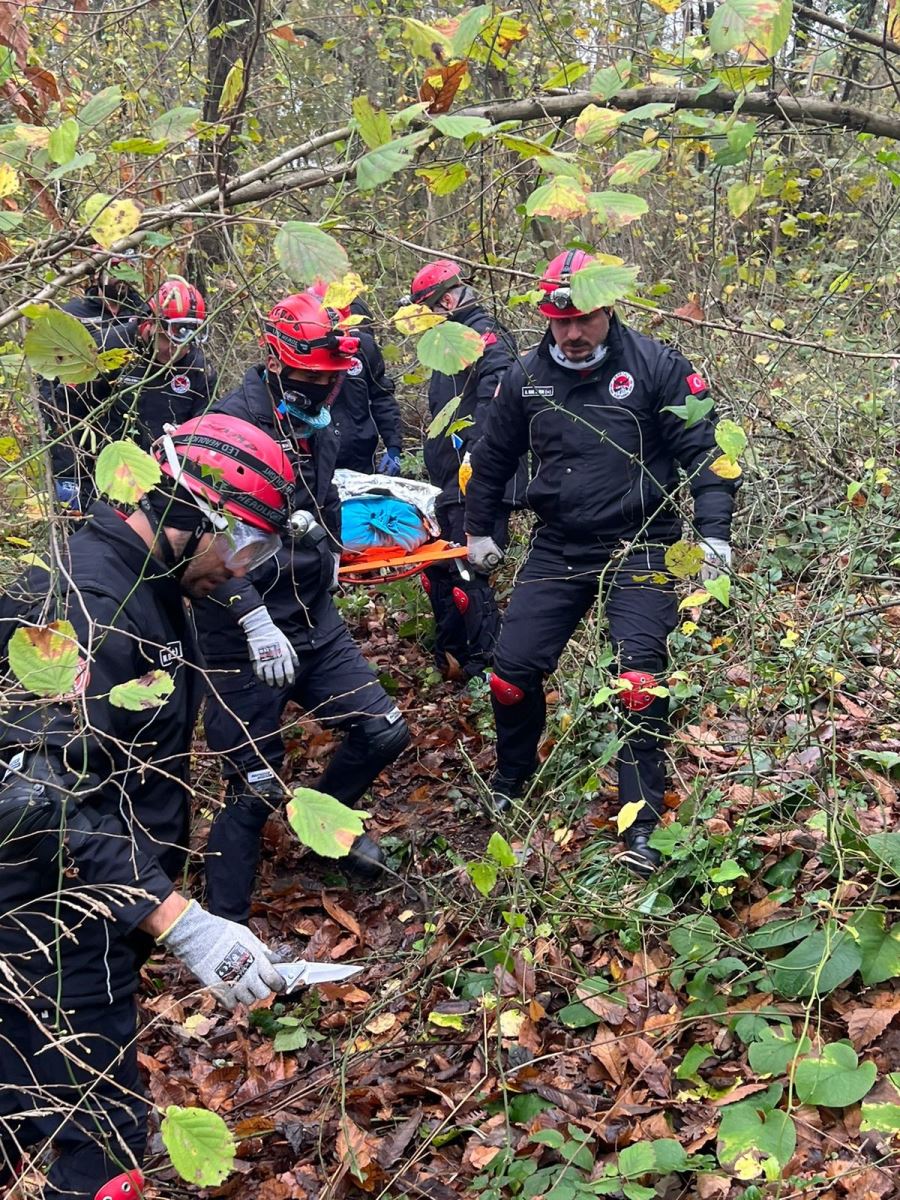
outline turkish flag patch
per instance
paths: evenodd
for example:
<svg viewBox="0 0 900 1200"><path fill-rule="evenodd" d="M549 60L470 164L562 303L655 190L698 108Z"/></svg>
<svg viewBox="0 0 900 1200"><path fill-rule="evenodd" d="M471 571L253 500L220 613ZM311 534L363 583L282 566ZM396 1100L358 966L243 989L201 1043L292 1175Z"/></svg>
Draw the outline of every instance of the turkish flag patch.
<svg viewBox="0 0 900 1200"><path fill-rule="evenodd" d="M492 332L486 332L482 334L482 341L485 348L497 343L497 336Z"/></svg>
<svg viewBox="0 0 900 1200"><path fill-rule="evenodd" d="M693 395L708 390L708 384L699 373L693 373L686 378L687 385Z"/></svg>

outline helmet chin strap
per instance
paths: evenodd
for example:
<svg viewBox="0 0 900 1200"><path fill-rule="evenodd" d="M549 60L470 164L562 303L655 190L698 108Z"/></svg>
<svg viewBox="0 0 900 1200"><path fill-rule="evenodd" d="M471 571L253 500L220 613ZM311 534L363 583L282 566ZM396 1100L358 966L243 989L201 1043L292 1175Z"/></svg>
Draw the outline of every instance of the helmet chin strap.
<svg viewBox="0 0 900 1200"><path fill-rule="evenodd" d="M182 481L183 469L168 430L161 440L164 453L175 484L188 492L192 505L199 510L197 523L194 529L189 531L187 540L179 555L176 554L165 532L163 514L158 514L146 496L140 497L139 506L155 534L155 540L167 568L177 579L181 579L203 536L209 532L221 532L228 528L228 523L223 514L218 513L206 502L205 498L189 490Z"/></svg>

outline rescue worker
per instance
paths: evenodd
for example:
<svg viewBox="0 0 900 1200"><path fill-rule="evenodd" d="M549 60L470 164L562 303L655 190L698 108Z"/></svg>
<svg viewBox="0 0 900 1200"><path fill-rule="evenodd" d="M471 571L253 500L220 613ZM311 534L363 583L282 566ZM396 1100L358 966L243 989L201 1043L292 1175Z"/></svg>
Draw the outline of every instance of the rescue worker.
<svg viewBox="0 0 900 1200"><path fill-rule="evenodd" d="M174 276L164 281L147 305L148 313L137 325L134 359L125 366L117 381L117 400L126 428L133 423L138 441L146 450L163 435L164 425L178 425L209 410L216 383L216 373L206 360L203 347L208 337L205 300L198 290L181 277Z"/></svg>
<svg viewBox="0 0 900 1200"><path fill-rule="evenodd" d="M50 449L51 469L58 503L63 510L83 511L94 498L93 471L97 453L104 443L119 436L111 400L117 372L110 372L84 384L66 385L57 380L40 379L38 388L41 412ZM145 304L133 285L138 278L139 256L133 252L108 258L88 276L84 294L73 298L62 305L62 310L78 319L91 334L100 350L132 345L135 338L138 316ZM99 253L102 249L98 246L91 249Z"/></svg>
<svg viewBox="0 0 900 1200"><path fill-rule="evenodd" d="M428 404L432 421L451 403L457 402L449 425L461 420L469 423L452 434L445 429L425 441L424 458L430 482L442 490L435 507L442 538L464 545L464 493L469 473L471 453L483 431L485 419L503 375L515 358L516 346L511 334L481 306L472 288L463 281L458 264L446 259L429 263L413 277L408 301L423 305L479 333L485 350L476 362L451 376L434 370L429 381ZM454 673L450 657L458 663L466 680L482 675L491 662L501 620L489 578L483 573L460 572L455 562L429 566L422 575L435 617L435 665L448 678ZM512 508L521 501L525 472L514 463L504 484L503 499L494 516L491 535L497 545L506 548L509 518Z"/></svg>
<svg viewBox="0 0 900 1200"><path fill-rule="evenodd" d="M318 298L307 292L286 297L270 311L264 325L265 362L249 369L239 387L217 402L215 410L248 421L283 444L293 467L297 508L306 512L305 526L285 535L280 551L262 570L223 586L195 610L203 653L209 667L210 692L205 719L208 746L223 757L226 786L225 804L213 821L207 845L206 874L210 910L237 921L248 920L264 824L287 796L279 775L283 759L281 717L288 702L294 700L313 718L346 734L315 787L347 804L356 805L380 772L390 765L410 741L407 725L354 642L334 603L340 554L340 502L332 479L339 446L329 410L359 349L358 338L341 330L335 311L324 309ZM384 859L379 847L364 833L341 862L363 878L377 876Z"/></svg>
<svg viewBox="0 0 900 1200"><path fill-rule="evenodd" d="M189 756L204 683L183 598L199 599L230 578L238 578L275 552L291 509L293 480L283 449L254 427L232 417L206 416L175 429L157 451L164 478L127 518L103 502L94 503L83 526L68 539L58 574L34 567L0 599L0 655L9 686L0 726L0 935L0 1185L8 1180L28 1146L53 1144L58 1154L47 1173L45 1200L89 1200L110 1176L141 1163L148 1127L137 1062L135 993L140 969L155 941L169 949L228 1007L265 997L284 986L264 944L245 928L213 915L179 893L173 881L182 874L189 842ZM51 618L71 621L78 642L79 668L71 694L27 701L8 672L23 631L40 646ZM150 672L170 686L156 698L140 692ZM116 688L138 689L138 698L116 695Z"/></svg>
<svg viewBox="0 0 900 1200"><path fill-rule="evenodd" d="M669 730L667 696L653 693L666 679L667 638L677 622L674 581L665 568L665 550L682 536L674 499L680 466L687 475L694 502L694 522L704 554L703 577L710 578L731 565L730 531L735 485L709 470L717 454L714 412L689 425L670 409L684 405L685 396L708 397L707 383L675 349L626 327L610 307L584 312L572 302L571 278L595 260L579 250L562 252L550 262L539 284L544 296L538 306L550 325L539 345L506 374L474 453L466 507L469 559L475 571L493 570L504 553L494 534L506 482L519 456L531 450L538 468L527 489L527 502L539 518L526 562L518 574L497 647L490 685L497 733L497 765L492 788L497 809L522 796L536 766L537 749L545 721L544 677L556 668L562 650L599 595L604 603L622 687L618 774L620 803L643 803L626 835L626 864L645 876L655 868L659 856L647 843L663 806L665 778L664 742Z"/></svg>
<svg viewBox="0 0 900 1200"><path fill-rule="evenodd" d="M383 355L371 330L372 314L363 301L356 297L345 309L338 310L342 320L351 314L364 318L352 327L352 331L359 340L359 351L353 357L342 386L331 404L331 420L339 440L336 466L368 474L372 472L375 452L380 438L385 448L377 467L378 473L397 477L401 471L402 439L402 419L396 398L394 380L387 375ZM318 281L309 291L324 302L328 285Z"/></svg>

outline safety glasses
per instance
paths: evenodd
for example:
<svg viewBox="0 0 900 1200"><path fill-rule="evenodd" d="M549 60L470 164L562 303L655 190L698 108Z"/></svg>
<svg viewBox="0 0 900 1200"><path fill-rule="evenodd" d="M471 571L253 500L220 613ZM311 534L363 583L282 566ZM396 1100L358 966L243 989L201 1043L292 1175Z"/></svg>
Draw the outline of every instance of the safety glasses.
<svg viewBox="0 0 900 1200"><path fill-rule="evenodd" d="M163 331L172 343L179 345L192 341L199 343L206 343L208 336L208 330L205 326L204 322L197 318L174 318L165 319L160 322Z"/></svg>
<svg viewBox="0 0 900 1200"><path fill-rule="evenodd" d="M281 537L276 533L268 533L236 519L229 523L229 528L216 534L212 545L226 566L233 571L251 572L273 557L281 545Z"/></svg>

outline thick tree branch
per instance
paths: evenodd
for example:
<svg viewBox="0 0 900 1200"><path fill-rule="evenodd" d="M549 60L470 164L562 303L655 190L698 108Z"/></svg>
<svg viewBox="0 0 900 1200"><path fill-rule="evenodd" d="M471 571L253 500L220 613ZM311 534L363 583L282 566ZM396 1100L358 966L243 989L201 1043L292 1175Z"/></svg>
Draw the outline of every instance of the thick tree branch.
<svg viewBox="0 0 900 1200"><path fill-rule="evenodd" d="M838 31L852 40L878 48L896 54L900 54L900 43L848 24L841 20L804 5L795 3L793 12L807 20Z"/></svg>
<svg viewBox="0 0 900 1200"><path fill-rule="evenodd" d="M357 164L355 158L331 167L308 167L290 172L283 169L299 159L308 159L319 150L350 137L347 127L330 131L290 149L266 163L189 198L158 208L145 210L139 229L110 248L109 255L141 244L147 232L175 224L186 218L198 219L209 213L219 220L223 210L261 202L290 191L311 190L351 176ZM900 118L891 114L823 100L752 94L742 97L741 113L773 119L794 126L834 126L900 141ZM457 109L460 115L481 115L495 123L511 120L526 121L569 120L597 99L589 91L512 101L505 100ZM675 109L695 109L725 113L733 111L738 98L734 92L719 90L702 95L696 89L650 86L626 91L604 103L625 112L650 102L671 104ZM46 302L90 272L106 256L97 254L55 277L41 289L0 313L0 330L9 326L20 317L25 304ZM90 240L86 230L56 235L30 248L26 260L18 256L0 265L0 274L9 276L40 263L46 263L80 242ZM427 119L419 119L420 128L428 125Z"/></svg>

